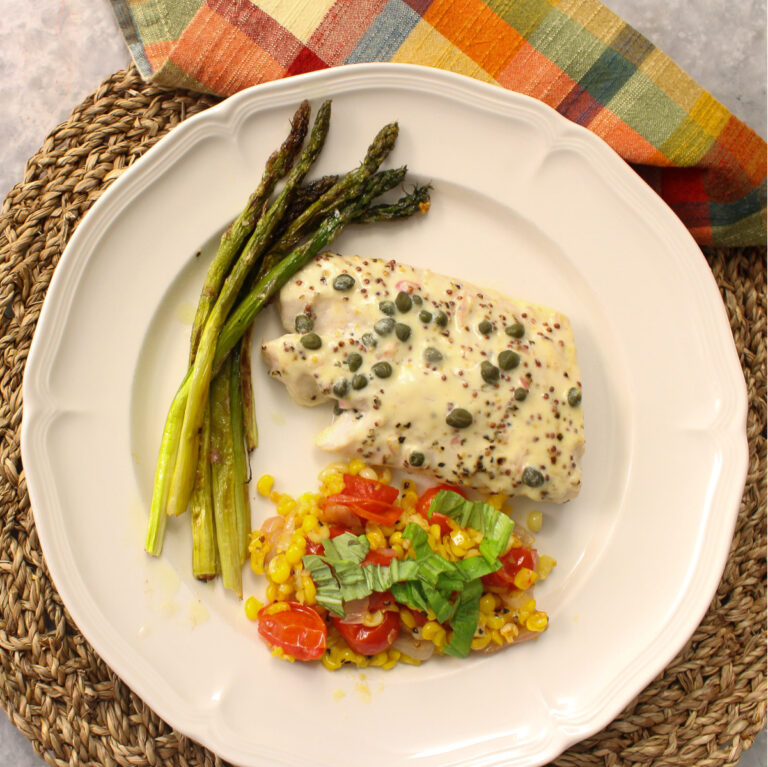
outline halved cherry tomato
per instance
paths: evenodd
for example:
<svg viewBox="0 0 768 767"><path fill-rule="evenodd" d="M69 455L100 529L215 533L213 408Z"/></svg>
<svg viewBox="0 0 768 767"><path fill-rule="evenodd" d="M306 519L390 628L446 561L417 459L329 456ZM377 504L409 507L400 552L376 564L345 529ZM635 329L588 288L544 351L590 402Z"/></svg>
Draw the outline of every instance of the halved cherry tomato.
<svg viewBox="0 0 768 767"><path fill-rule="evenodd" d="M383 620L379 625L370 627L366 626L361 623L342 623L339 618L333 617L335 625L352 650L363 655L371 656L384 651L391 647L400 632L400 617L397 611L385 610L383 614ZM377 594L372 594L369 603L369 611L374 612L379 608L375 608L375 602L373 598Z"/></svg>
<svg viewBox="0 0 768 767"><path fill-rule="evenodd" d="M278 647L298 660L304 661L315 660L322 656L327 646L327 626L321 617L312 607L296 602L287 602L288 608L277 611L273 604L266 606L260 610L258 632L272 647Z"/></svg>
<svg viewBox="0 0 768 767"><path fill-rule="evenodd" d="M502 567L498 570L482 578L483 582L486 586L493 586L510 588L514 588L514 579L517 574L522 568L535 569L537 554L536 550L524 547L514 547L501 557Z"/></svg>
<svg viewBox="0 0 768 767"><path fill-rule="evenodd" d="M370 550L363 561L363 565L373 564L385 566L389 564L392 560L396 558L396 554L393 549L385 548L384 549Z"/></svg>
<svg viewBox="0 0 768 767"><path fill-rule="evenodd" d="M331 525L329 528L329 537L334 538L339 536L345 533L350 533L356 535L353 531L348 528L338 525Z"/></svg>
<svg viewBox="0 0 768 767"><path fill-rule="evenodd" d="M397 488L377 481L364 478L356 475L344 474L345 487L342 493L332 495L327 497L324 504L339 505L347 508L360 518L386 525L391 525L395 523L401 514L401 509L393 504L399 495Z"/></svg>
<svg viewBox="0 0 768 767"><path fill-rule="evenodd" d="M461 488L447 484L442 484L425 491L418 499L415 507L417 512L432 524L439 524L441 531L441 535L447 535L451 529L448 523L448 517L438 512L434 513L430 516L428 513L429 508L434 498L441 490L452 491L466 498L466 494Z"/></svg>

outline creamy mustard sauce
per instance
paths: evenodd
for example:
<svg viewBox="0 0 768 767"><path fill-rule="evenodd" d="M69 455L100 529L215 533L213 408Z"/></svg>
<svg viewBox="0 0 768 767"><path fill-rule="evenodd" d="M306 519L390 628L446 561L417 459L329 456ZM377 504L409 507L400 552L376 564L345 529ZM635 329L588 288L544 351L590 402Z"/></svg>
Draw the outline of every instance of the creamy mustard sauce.
<svg viewBox="0 0 768 767"><path fill-rule="evenodd" d="M262 351L271 375L282 381L295 401L308 406L336 399L334 422L320 433L315 443L321 448L360 458L373 465L397 467L486 492L500 492L560 503L578 494L581 478L580 460L584 447L580 373L569 319L557 311L507 297L458 280L391 261L323 254L308 265L280 291L280 314L288 334L263 344Z"/></svg>

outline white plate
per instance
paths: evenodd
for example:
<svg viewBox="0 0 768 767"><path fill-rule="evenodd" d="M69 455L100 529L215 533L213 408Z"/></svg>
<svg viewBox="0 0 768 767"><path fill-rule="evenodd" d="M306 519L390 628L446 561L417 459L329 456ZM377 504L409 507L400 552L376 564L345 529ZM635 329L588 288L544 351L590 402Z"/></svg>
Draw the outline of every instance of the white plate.
<svg viewBox="0 0 768 767"><path fill-rule="evenodd" d="M672 659L706 612L726 559L746 472L745 387L721 299L700 249L668 208L605 143L537 101L453 74L419 67L373 64L329 70L248 89L178 127L114 184L79 225L56 270L30 352L24 386L23 459L37 527L53 580L80 629L109 665L168 723L238 765L393 765L537 765L605 726ZM551 614L551 627L539 640L491 657L434 660L422 667L328 673L319 667L272 660L238 602L216 585L196 583L191 574L188 520L173 520L160 561L144 555L142 545L156 453L167 406L185 370L190 317L216 237L254 188L268 153L281 142L298 101L334 97L331 133L316 173L354 167L380 125L397 118L402 132L390 164L408 163L415 177L435 184L430 214L404 223L347 230L333 247L341 252L393 257L561 309L572 318L583 376L587 446L581 495L564 507L547 506L538 548L555 556L560 564L539 590L539 603ZM257 361L255 373L262 442L252 461L254 474L273 473L281 491L315 489L317 472L330 458L312 447L312 437L331 416L328 410L295 407ZM259 322L256 341L280 332L271 310ZM253 492L255 523L271 511ZM249 594L264 589L252 573L245 584Z"/></svg>

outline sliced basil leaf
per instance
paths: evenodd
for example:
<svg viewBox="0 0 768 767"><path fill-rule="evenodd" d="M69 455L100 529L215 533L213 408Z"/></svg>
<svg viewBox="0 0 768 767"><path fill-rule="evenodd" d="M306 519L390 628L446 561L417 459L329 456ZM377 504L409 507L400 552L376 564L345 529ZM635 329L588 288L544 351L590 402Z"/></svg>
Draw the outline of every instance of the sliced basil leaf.
<svg viewBox="0 0 768 767"><path fill-rule="evenodd" d="M302 559L303 565L310 575L316 587L316 601L333 613L341 617L346 615L343 607L341 590L331 569L319 555L307 554Z"/></svg>
<svg viewBox="0 0 768 767"><path fill-rule="evenodd" d="M483 586L480 580L469 582L459 596L453 617L450 622L453 632L450 642L442 647L445 653L461 658L467 657L471 649L471 643L478 624L480 598L483 592Z"/></svg>

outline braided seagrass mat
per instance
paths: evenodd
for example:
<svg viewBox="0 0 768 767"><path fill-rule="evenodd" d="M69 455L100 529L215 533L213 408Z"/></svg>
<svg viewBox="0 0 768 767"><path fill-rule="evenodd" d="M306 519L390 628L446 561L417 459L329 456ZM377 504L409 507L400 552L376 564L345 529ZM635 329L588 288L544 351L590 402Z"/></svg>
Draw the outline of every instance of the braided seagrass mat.
<svg viewBox="0 0 768 767"><path fill-rule="evenodd" d="M105 665L73 624L49 576L33 523L20 456L21 390L25 360L49 282L62 251L83 215L111 182L175 125L217 102L213 97L184 91L169 91L146 85L132 68L115 73L47 138L41 150L29 161L25 179L5 198L0 223L0 705L50 766L99 765L205 767L224 764L213 754L169 727ZM725 302L749 389L749 475L729 559L721 584L699 629L665 671L601 733L571 748L554 763L560 767L621 766L718 767L735 764L766 722L766 464L766 249L718 250L707 255Z"/></svg>

